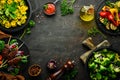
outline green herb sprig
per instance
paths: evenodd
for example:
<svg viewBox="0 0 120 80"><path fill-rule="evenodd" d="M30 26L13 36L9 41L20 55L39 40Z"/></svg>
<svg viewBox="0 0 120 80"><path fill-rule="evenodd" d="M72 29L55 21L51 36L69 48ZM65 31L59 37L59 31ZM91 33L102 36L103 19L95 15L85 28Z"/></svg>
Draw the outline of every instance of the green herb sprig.
<svg viewBox="0 0 120 80"><path fill-rule="evenodd" d="M72 14L74 11L73 5L75 1L76 0L68 0L70 1L66 0L62 0L61 5L60 3L61 15L64 16L68 14Z"/></svg>
<svg viewBox="0 0 120 80"><path fill-rule="evenodd" d="M88 36L94 36L98 34L100 34L105 38L107 37L102 33L95 27L92 28L87 31Z"/></svg>
<svg viewBox="0 0 120 80"><path fill-rule="evenodd" d="M78 72L78 70L76 69L71 70L69 73L65 73L63 77L64 77L64 80L70 80L74 79Z"/></svg>
<svg viewBox="0 0 120 80"><path fill-rule="evenodd" d="M28 24L28 26L24 31L20 37L21 40L26 34L31 34L31 30L33 26L34 27L36 23L35 22L34 20L30 20Z"/></svg>

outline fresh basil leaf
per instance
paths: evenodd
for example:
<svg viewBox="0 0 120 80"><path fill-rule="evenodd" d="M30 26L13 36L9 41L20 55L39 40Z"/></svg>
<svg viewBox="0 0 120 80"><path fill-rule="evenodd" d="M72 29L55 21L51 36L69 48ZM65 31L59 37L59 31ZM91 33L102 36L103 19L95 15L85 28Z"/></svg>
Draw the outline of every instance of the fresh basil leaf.
<svg viewBox="0 0 120 80"><path fill-rule="evenodd" d="M9 16L10 13L8 8L7 10L6 8L5 15L8 16Z"/></svg>
<svg viewBox="0 0 120 80"><path fill-rule="evenodd" d="M13 19L17 18L16 17L16 15L11 13L10 12L10 17Z"/></svg>
<svg viewBox="0 0 120 80"><path fill-rule="evenodd" d="M16 8L14 7L10 7L8 8L10 12L12 12L16 11Z"/></svg>
<svg viewBox="0 0 120 80"><path fill-rule="evenodd" d="M0 10L0 15L3 14L3 10Z"/></svg>

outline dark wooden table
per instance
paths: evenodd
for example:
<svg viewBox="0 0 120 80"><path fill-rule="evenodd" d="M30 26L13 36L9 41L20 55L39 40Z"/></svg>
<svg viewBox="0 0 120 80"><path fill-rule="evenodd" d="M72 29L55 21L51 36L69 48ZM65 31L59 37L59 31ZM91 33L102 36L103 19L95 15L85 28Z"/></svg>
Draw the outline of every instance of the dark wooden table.
<svg viewBox="0 0 120 80"><path fill-rule="evenodd" d="M75 66L78 70L78 73L74 80L88 80L88 78L86 74L86 71L83 64L79 59L80 54L81 55L89 49L87 49L84 47L82 45L82 41L88 37L87 32L87 30L91 28L92 27L97 27L95 20L94 20L90 22L86 22L82 21L79 17L79 12L80 8L84 5L88 5L92 4L95 6L95 10L97 10L98 7L103 0L76 0L75 4L74 5L74 14L69 15L65 16L61 16L60 9L60 2L56 3L57 11L56 15L49 17L45 16L42 11L43 5L48 2L54 2L54 0L30 0L33 10L32 18L30 19L34 19L36 22L36 26L32 28L32 32L30 35L26 35L22 40L25 42L28 47L30 51L30 65L35 64L35 63L40 65L42 69L42 72L39 78L33 79L34 80L45 80L48 75L48 70L47 72L46 66L47 62L51 59L56 59L58 63L58 68L62 66L62 64L64 64L67 59L70 59L75 61ZM105 38L101 35L99 34L93 37L92 37L95 43L96 44L106 39L112 43L114 43L120 40L120 37L118 36L112 36L104 34L107 37ZM31 79L27 73L24 73L26 77L27 80L31 80ZM39 15L39 20L41 21L36 20L38 19L38 15ZM26 71L24 72L27 72L27 68Z"/></svg>

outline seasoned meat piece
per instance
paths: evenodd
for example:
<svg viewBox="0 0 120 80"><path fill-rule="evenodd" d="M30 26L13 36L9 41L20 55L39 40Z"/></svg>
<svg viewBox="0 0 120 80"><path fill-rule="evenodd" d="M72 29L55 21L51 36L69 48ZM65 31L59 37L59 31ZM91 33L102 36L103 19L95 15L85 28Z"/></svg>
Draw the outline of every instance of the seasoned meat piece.
<svg viewBox="0 0 120 80"><path fill-rule="evenodd" d="M24 76L20 75L12 76L14 75L3 73L4 72L0 72L0 80L25 80Z"/></svg>
<svg viewBox="0 0 120 80"><path fill-rule="evenodd" d="M17 65L20 60L21 62L21 57L16 57L8 61L8 64L11 65Z"/></svg>
<svg viewBox="0 0 120 80"><path fill-rule="evenodd" d="M14 58L17 53L18 50L13 50L15 51L11 51L8 55L8 60L10 60Z"/></svg>
<svg viewBox="0 0 120 80"><path fill-rule="evenodd" d="M10 50L9 47L9 45L6 44L4 50L3 48L1 55L4 56L2 57L6 59L7 57L8 59L8 55Z"/></svg>
<svg viewBox="0 0 120 80"><path fill-rule="evenodd" d="M4 75L0 75L0 80L7 80L5 76Z"/></svg>
<svg viewBox="0 0 120 80"><path fill-rule="evenodd" d="M23 77L24 76L18 75L16 76L17 80L25 80L25 78Z"/></svg>
<svg viewBox="0 0 120 80"><path fill-rule="evenodd" d="M0 39L7 38L11 36L12 35L6 34L0 30Z"/></svg>

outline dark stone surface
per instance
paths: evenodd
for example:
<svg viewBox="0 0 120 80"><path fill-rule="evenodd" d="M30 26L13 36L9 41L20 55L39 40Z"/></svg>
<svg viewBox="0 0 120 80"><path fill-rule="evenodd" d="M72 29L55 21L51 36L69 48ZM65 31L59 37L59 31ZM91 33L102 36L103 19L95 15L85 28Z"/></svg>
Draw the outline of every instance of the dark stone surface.
<svg viewBox="0 0 120 80"><path fill-rule="evenodd" d="M62 66L68 58L69 59L73 60L77 63L74 64L77 66L75 66L78 70L78 74L75 78L74 80L88 80L86 72L83 64L79 58L83 53L87 51L88 50L84 47L83 47L81 42L88 37L87 33L88 32L86 31L92 27L96 26L95 20L94 20L90 22L85 22L79 19L79 11L82 6L85 5L93 4L95 6L95 10L103 0L76 0L74 7L75 11L74 10L74 14L65 16L61 16L60 11L60 2L56 3L57 11L56 15L49 17L44 15L42 11L43 5L48 2L51 1L53 2L55 0L30 0L33 10L34 11L32 17L36 22L36 25L33 29L32 27L32 32L30 35L26 35L22 40L25 42L28 47L30 51L30 65L34 64L36 63L40 65L42 69L42 71L41 75L37 78L31 79L31 78L27 73L23 73L26 75L27 80L45 80L48 75L48 70L47 72L46 66L47 62L51 59L56 59L58 63L59 67L58 68ZM104 40L105 39L104 37L100 35L95 35L97 36L93 37L94 43L96 44ZM116 42L119 40L119 36L115 37L109 35L105 35L108 40L112 43ZM39 15L39 18L40 19L38 19L37 15ZM27 72L27 68L26 71L24 72ZM40 21L41 22L37 21L40 20Z"/></svg>

